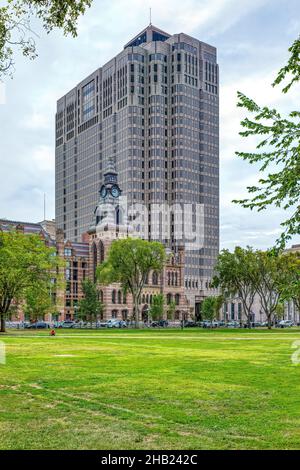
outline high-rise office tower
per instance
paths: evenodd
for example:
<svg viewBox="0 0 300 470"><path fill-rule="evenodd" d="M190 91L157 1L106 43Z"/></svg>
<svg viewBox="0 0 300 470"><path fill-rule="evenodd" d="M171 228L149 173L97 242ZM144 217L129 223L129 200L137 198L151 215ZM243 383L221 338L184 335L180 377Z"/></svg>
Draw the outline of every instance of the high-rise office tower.
<svg viewBox="0 0 300 470"><path fill-rule="evenodd" d="M203 224L200 229L202 241L186 252L185 282L187 295L198 302L208 287L219 246L219 75L215 48L183 33L170 35L150 24L146 29L126 44L123 51L89 76L58 101L56 119L56 226L62 228L66 238L76 242L90 226L92 213L98 199L98 194L108 158L113 158L116 163L120 185L130 204L144 205L149 211L140 221L141 236L152 239L160 239L174 249L184 242L175 235L179 226L190 232L195 231L195 213L189 223L178 220L175 210L168 216L164 215L158 220L170 230L170 237L164 231L158 230L151 211L154 206L203 205ZM132 220L137 216L138 210L132 213Z"/></svg>

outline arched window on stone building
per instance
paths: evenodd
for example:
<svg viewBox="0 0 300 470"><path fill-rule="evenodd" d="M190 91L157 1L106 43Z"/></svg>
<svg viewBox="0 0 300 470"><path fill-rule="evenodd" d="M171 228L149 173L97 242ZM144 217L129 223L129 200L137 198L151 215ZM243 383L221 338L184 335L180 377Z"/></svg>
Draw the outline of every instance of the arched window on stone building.
<svg viewBox="0 0 300 470"><path fill-rule="evenodd" d="M118 311L116 310L112 310L112 318L115 319L116 319L118 315Z"/></svg>
<svg viewBox="0 0 300 470"><path fill-rule="evenodd" d="M96 277L97 259L97 247L95 243L94 243L92 247L92 259L93 275L93 279L95 283L96 281Z"/></svg>
<svg viewBox="0 0 300 470"><path fill-rule="evenodd" d="M167 295L167 304L170 304L172 301L172 295L173 294L169 293Z"/></svg>
<svg viewBox="0 0 300 470"><path fill-rule="evenodd" d="M102 241L100 239L99 244L99 263L103 263L105 255L104 245Z"/></svg>
<svg viewBox="0 0 300 470"><path fill-rule="evenodd" d="M153 272L152 277L152 284L154 285L158 285L158 279L159 281L158 277L158 273L157 272Z"/></svg>
<svg viewBox="0 0 300 470"><path fill-rule="evenodd" d="M113 290L112 293L112 303L115 304L116 302L116 290Z"/></svg>
<svg viewBox="0 0 300 470"><path fill-rule="evenodd" d="M122 302L122 293L120 289L118 292L118 304L121 304Z"/></svg>
<svg viewBox="0 0 300 470"><path fill-rule="evenodd" d="M180 294L175 294L175 301L176 305L179 305L180 303Z"/></svg>

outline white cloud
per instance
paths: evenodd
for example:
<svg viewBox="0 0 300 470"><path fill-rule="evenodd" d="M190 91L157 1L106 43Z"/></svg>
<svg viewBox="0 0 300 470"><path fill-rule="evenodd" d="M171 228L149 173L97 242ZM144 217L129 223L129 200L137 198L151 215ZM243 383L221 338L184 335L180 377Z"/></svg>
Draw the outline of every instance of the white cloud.
<svg viewBox="0 0 300 470"><path fill-rule="evenodd" d="M32 162L34 166L35 171L44 172L53 172L55 162L55 158L53 149L50 147L45 145L41 145L34 149L32 153Z"/></svg>

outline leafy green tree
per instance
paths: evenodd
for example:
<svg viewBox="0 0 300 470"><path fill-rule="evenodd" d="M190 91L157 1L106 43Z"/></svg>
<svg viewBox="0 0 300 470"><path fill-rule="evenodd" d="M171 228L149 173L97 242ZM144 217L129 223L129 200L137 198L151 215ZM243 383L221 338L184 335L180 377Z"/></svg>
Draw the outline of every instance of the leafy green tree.
<svg viewBox="0 0 300 470"><path fill-rule="evenodd" d="M151 305L150 306L150 315L152 319L152 320L157 321L155 320L160 320L163 318L164 310L165 299L163 294L157 294L153 296Z"/></svg>
<svg viewBox="0 0 300 470"><path fill-rule="evenodd" d="M213 280L213 287L220 287L224 299L236 296L240 298L249 328L250 326L251 314L255 296L257 290L256 286L253 282L256 267L255 264L255 255L251 247L245 249L238 247L237 246L232 254L229 250L222 250L218 257L215 269L215 274Z"/></svg>
<svg viewBox="0 0 300 470"><path fill-rule="evenodd" d="M212 296L210 297L205 298L201 305L201 309L202 319L212 321L215 317L215 303L216 305L215 297Z"/></svg>
<svg viewBox="0 0 300 470"><path fill-rule="evenodd" d="M275 320L279 321L283 318L284 314L284 303L281 301L279 301L274 313L274 316Z"/></svg>
<svg viewBox="0 0 300 470"><path fill-rule="evenodd" d="M295 110L290 112L287 118L278 111L265 106L260 106L253 100L238 91L238 107L244 108L254 116L251 120L247 117L240 123L245 130L239 133L243 137L258 136L260 140L254 152L235 152L239 157L251 164L258 164L262 176L258 179L259 184L247 188L252 198L232 201L246 208L255 209L262 211L273 205L291 210L293 214L282 222L283 231L277 242L277 248L283 248L288 240L294 235L300 233L300 207L299 203L300 193L300 112ZM281 68L273 84L275 86L283 82L286 78L290 77L289 81L283 89L283 93L287 93L291 86L300 80L300 36L289 49L291 54L286 66ZM268 169L269 173L265 174Z"/></svg>
<svg viewBox="0 0 300 470"><path fill-rule="evenodd" d="M97 288L95 283L94 283L89 279L85 279L87 280L82 281L82 288L83 298L79 302L78 317L86 321L90 321L91 325L93 321L97 321L98 317L103 311L103 304L99 300Z"/></svg>
<svg viewBox="0 0 300 470"><path fill-rule="evenodd" d="M24 301L28 292L33 289L37 288L50 290L51 282L55 277L58 277L57 273L60 262L55 255L55 250L47 247L44 241L37 235L27 235L23 233L14 231L10 232L0 232L0 331L5 333L5 321L14 302L16 303Z"/></svg>
<svg viewBox="0 0 300 470"><path fill-rule="evenodd" d="M167 318L169 320L173 320L176 308L176 304L175 300L171 300L170 303L167 304L167 310L166 308Z"/></svg>
<svg viewBox="0 0 300 470"><path fill-rule="evenodd" d="M271 251L264 252L264 251L257 250L255 253L254 262L254 268L251 272L251 283L254 287L260 300L262 311L266 316L268 323L268 328L270 329L278 311L279 305L282 295L284 279L286 278L287 273L284 256L278 255Z"/></svg>
<svg viewBox="0 0 300 470"><path fill-rule="evenodd" d="M281 277L279 281L281 285L281 298L283 301L288 300L292 300L298 311L300 312L300 252L291 252L283 255L284 257L284 261L285 275Z"/></svg>
<svg viewBox="0 0 300 470"><path fill-rule="evenodd" d="M35 285L26 290L25 297L24 314L32 321L37 321L44 318L46 314L50 313L53 307L53 302L51 297L51 293L48 285L36 283Z"/></svg>
<svg viewBox="0 0 300 470"><path fill-rule="evenodd" d="M218 295L220 296L212 296L205 298L201 305L201 309L202 319L211 321L215 319L219 318L219 312L221 308L224 301L224 299L222 295Z"/></svg>
<svg viewBox="0 0 300 470"><path fill-rule="evenodd" d="M152 270L159 272L162 270L166 256L164 246L158 242L151 242L141 239L127 238L113 241L109 251L107 260L97 267L97 274L99 282L105 284L116 282L120 283L125 293L130 292L133 300L133 318L137 327L140 316L140 304L141 294L149 275Z"/></svg>
<svg viewBox="0 0 300 470"><path fill-rule="evenodd" d="M77 21L80 15L84 14L87 8L91 6L93 0L7 0L5 5L0 8L0 77L6 74L12 75L14 64L13 56L19 50L26 57L34 60L37 56L35 37L38 37L33 31L31 26L33 19L40 19L44 28L48 34L55 28L60 28L65 35L77 36Z"/></svg>

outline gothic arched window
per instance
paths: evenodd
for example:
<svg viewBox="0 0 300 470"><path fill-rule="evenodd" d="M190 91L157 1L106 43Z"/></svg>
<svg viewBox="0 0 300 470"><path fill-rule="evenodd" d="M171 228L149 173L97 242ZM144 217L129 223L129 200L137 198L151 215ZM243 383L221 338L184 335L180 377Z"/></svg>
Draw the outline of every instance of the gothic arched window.
<svg viewBox="0 0 300 470"><path fill-rule="evenodd" d="M153 272L152 277L152 284L154 285L158 285L158 274L157 272Z"/></svg>
<svg viewBox="0 0 300 470"><path fill-rule="evenodd" d="M118 315L118 311L116 310L112 310L112 318L115 319L116 319Z"/></svg>
<svg viewBox="0 0 300 470"><path fill-rule="evenodd" d="M95 283L96 281L96 277L97 259L97 248L96 244L93 244L92 249L92 255L93 273L93 277Z"/></svg>
<svg viewBox="0 0 300 470"><path fill-rule="evenodd" d="M102 263L104 260L104 246L102 241L100 239L99 244L99 263Z"/></svg>

